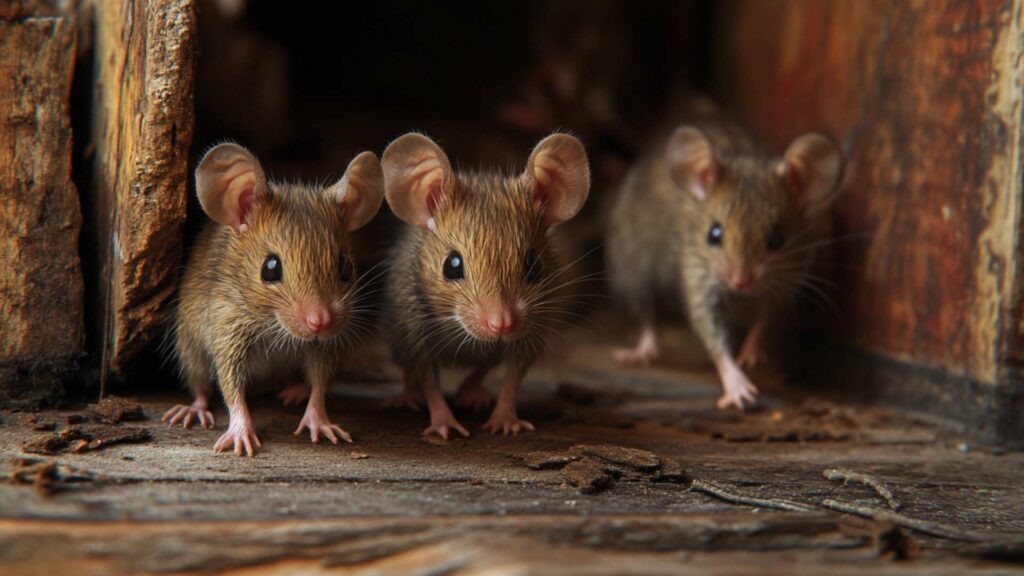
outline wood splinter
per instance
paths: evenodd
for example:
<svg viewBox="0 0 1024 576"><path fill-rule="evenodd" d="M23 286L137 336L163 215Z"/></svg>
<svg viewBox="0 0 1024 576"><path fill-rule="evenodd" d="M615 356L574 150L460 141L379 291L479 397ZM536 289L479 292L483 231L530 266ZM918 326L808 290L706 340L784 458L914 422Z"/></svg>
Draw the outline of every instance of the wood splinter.
<svg viewBox="0 0 1024 576"><path fill-rule="evenodd" d="M823 477L831 481L843 481L845 484L851 482L857 482L865 485L871 488L883 499L892 510L899 510L902 504L896 499L891 490L882 483L877 477L847 469L827 469L822 472Z"/></svg>
<svg viewBox="0 0 1024 576"><path fill-rule="evenodd" d="M824 499L821 505L832 510L871 519L877 522L891 523L929 535L952 540L971 542L988 542L1009 539L1007 535L995 533L983 533L975 531L961 529L951 525L909 517L903 514L883 509L842 502L830 499Z"/></svg>
<svg viewBox="0 0 1024 576"><path fill-rule="evenodd" d="M788 500L761 498L754 496L733 492L714 483L695 479L691 484L690 490L701 492L731 503L796 512L810 512L816 510L812 506Z"/></svg>

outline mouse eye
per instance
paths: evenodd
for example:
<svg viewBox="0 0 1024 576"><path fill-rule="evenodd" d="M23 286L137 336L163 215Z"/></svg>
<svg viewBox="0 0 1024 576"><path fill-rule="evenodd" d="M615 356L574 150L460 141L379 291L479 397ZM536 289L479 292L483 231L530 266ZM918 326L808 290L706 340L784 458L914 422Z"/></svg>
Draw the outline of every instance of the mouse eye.
<svg viewBox="0 0 1024 576"><path fill-rule="evenodd" d="M774 251L780 249L786 241L780 225L776 224L773 228L767 240L767 249Z"/></svg>
<svg viewBox="0 0 1024 576"><path fill-rule="evenodd" d="M444 261L443 270L444 278L449 281L454 281L464 279L464 265L462 257L460 253L452 250Z"/></svg>
<svg viewBox="0 0 1024 576"><path fill-rule="evenodd" d="M712 246L720 246L722 243L724 235L723 229L720 223L714 222L708 232L707 239L707 243Z"/></svg>
<svg viewBox="0 0 1024 576"><path fill-rule="evenodd" d="M275 254L269 254L264 261L261 270L261 278L264 283L276 283L281 281L283 273L280 257Z"/></svg>
<svg viewBox="0 0 1024 576"><path fill-rule="evenodd" d="M342 282L351 282L355 274L355 268L354 264L348 256L343 254L340 258L339 263L339 277Z"/></svg>
<svg viewBox="0 0 1024 576"><path fill-rule="evenodd" d="M524 263L524 274L528 283L536 283L541 280L543 272L542 264L538 255L533 249L530 249L526 255Z"/></svg>

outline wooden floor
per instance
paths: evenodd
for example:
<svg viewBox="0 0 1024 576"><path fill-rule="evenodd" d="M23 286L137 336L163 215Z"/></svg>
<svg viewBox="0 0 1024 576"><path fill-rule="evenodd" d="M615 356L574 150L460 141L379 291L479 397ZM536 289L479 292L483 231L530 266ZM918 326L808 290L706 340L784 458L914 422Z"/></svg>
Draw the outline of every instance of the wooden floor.
<svg viewBox="0 0 1024 576"><path fill-rule="evenodd" d="M442 443L420 439L426 415L379 408L382 398L399 390L398 375L372 351L333 391L330 412L356 439L354 446L311 445L306 437L292 436L301 410L280 407L271 396L254 402L256 421L265 449L253 460L211 451L227 417L221 409L215 431L167 429L158 415L185 396L145 396L140 400L148 419L118 424L119 430L147 429L152 439L93 450L42 455L24 452L25 444L61 433L72 411L0 414L0 472L10 481L0 484L0 573L223 572L241 574L344 573L494 574L753 573L935 574L1012 572L1024 556L1024 454L966 442L956 431L883 409L837 404L761 380L767 391L758 410L745 414L716 412L717 384L686 338L677 336L677 365L630 371L610 365L605 348L583 343L564 348L530 375L521 404L538 431L514 438L492 437L479 431L486 415L460 414L473 437ZM828 480L823 473L836 468L869 475L891 490L897 512L868 484ZM649 450L657 468L608 455L622 447ZM612 482L602 490L584 495L565 478L580 478ZM849 504L886 515L877 521L834 511ZM50 493L33 486L35 470L49 462ZM556 455L597 465L558 469ZM674 462L682 465L686 477L658 477ZM550 461L550 469L532 469L525 462ZM56 431L33 430L53 422Z"/></svg>

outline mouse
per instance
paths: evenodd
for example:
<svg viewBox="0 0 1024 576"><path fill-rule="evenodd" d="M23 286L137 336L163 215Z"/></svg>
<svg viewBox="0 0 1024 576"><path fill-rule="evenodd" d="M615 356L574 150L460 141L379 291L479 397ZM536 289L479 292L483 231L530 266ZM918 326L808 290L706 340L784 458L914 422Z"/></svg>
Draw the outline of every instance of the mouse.
<svg viewBox="0 0 1024 576"><path fill-rule="evenodd" d="M395 215L407 225L394 249L387 279L387 317L385 328L394 359L404 372L405 388L398 401L417 409L426 403L431 420L423 436L437 435L446 440L453 430L466 437L470 434L454 417L440 388L440 367L463 366L472 369L455 394L457 403L480 408L490 404L490 396L481 386L486 375L501 362L507 362L501 387L484 430L493 434L516 435L535 426L517 416L517 394L525 374L542 351L546 335L559 325L560 302L556 295L563 273L548 235L554 227L573 218L584 205L590 190L590 170L586 153L579 139L564 133L550 134L534 147L521 174L511 174L497 170L455 171L442 148L427 136L411 132L393 141L382 155L386 201Z"/></svg>
<svg viewBox="0 0 1024 576"><path fill-rule="evenodd" d="M780 158L765 153L744 128L729 120L711 119L679 127L635 163L623 180L609 217L606 235L606 266L610 290L641 330L635 347L612 351L616 360L625 364L648 364L659 356L657 324L675 315L684 315L713 362L724 390L717 407L743 409L754 404L758 390L745 372L763 359L764 333L801 288L814 282L809 272L816 248L822 244L820 217L836 189L843 164L841 153L829 138L812 132L795 138ZM748 328L737 353L732 348L731 318L744 315Z"/></svg>
<svg viewBox="0 0 1024 576"><path fill-rule="evenodd" d="M252 457L261 447L245 395L257 383L301 376L309 390L306 408L295 434L308 430L312 441L351 442L351 435L328 417L325 400L329 381L344 354L350 350L362 319L358 317L359 276L352 253L350 233L368 223L383 203L383 174L378 157L370 151L355 156L338 182L325 186L269 181L257 158L243 146L228 141L212 148L202 158L194 172L199 203L209 220L203 225L184 269L170 337L183 379L194 396L193 404L173 406L162 418L171 426L181 423L186 429L195 421L204 429L216 425L209 405L215 380L230 414L227 429L214 445L214 449ZM293 384L285 390L303 387Z"/></svg>

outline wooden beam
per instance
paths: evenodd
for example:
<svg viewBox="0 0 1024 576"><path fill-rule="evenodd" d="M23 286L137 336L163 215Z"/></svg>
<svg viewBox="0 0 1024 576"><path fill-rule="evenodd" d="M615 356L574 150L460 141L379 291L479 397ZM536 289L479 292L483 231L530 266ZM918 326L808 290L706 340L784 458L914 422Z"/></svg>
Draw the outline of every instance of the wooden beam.
<svg viewBox="0 0 1024 576"><path fill-rule="evenodd" d="M77 191L72 181L72 145L69 105L76 44L74 19L46 17L0 22L0 208L0 254L4 254L0 274L0 404L25 394L25 385L52 386L54 377L75 368L84 350L83 283L78 248L82 218Z"/></svg>
<svg viewBox="0 0 1024 576"><path fill-rule="evenodd" d="M182 252L181 241L188 189L188 156L193 130L193 87L196 45L196 14L192 0L162 2L132 1L96 2L96 79L93 118L95 153L93 205L97 218L95 237L99 269L98 285L101 374L121 376L129 362L160 335L163 321L167 318Z"/></svg>

